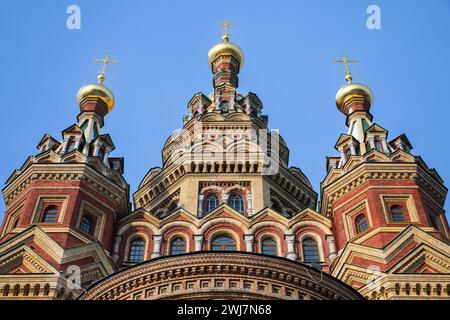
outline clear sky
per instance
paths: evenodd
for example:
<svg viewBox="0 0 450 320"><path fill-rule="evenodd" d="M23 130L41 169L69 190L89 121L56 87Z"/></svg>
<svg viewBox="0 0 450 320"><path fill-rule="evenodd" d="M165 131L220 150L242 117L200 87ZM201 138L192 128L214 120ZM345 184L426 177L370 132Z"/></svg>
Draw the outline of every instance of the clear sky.
<svg viewBox="0 0 450 320"><path fill-rule="evenodd" d="M312 182L316 192L325 174L325 156L338 154L333 148L340 134L346 131L344 115L339 113L334 103L335 93L344 82L343 67L331 62L345 52L361 62L353 68L354 80L371 86L375 99L372 109L374 121L389 130L389 138L406 133L414 147L413 153L422 156L430 167L435 167L446 182L450 182L448 119L450 115L448 96L450 85L450 0L414 1L349 0L345 1L265 1L261 0L193 1L178 1L30 0L4 1L0 2L0 87L2 151L0 166L0 180L3 184L15 168L19 168L28 156L37 154L36 145L46 132L60 140L62 130L75 122L79 110L75 99L77 91L82 85L95 81L98 67L93 61L107 53L121 61L109 69L106 83L116 95L116 107L106 118L104 132L110 133L116 146L113 156L125 156L125 175L133 193L148 170L161 164L161 149L168 136L181 125L188 101L197 91L212 92L212 76L207 64L207 52L221 38L220 22L227 18L233 22L232 41L240 45L247 57L240 75L240 93L255 92L261 99L271 128L280 130L290 149L290 164L301 168ZM70 30L66 28L67 6L75 4L81 8L81 30ZM366 8L373 3L381 8L381 30L368 30ZM0 218L5 210L1 200Z"/></svg>

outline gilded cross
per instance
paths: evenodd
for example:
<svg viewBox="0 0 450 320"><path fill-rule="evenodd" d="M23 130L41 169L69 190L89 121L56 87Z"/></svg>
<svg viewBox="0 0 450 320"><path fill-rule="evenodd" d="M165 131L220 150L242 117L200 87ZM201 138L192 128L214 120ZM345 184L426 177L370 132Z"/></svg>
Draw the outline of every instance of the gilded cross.
<svg viewBox="0 0 450 320"><path fill-rule="evenodd" d="M110 60L110 55L105 55L105 58L101 60L97 59L94 61L97 63L103 63L102 70L100 71L98 76L99 84L101 84L104 82L105 78L105 74L107 65L110 63L118 63L118 61L116 60Z"/></svg>
<svg viewBox="0 0 450 320"><path fill-rule="evenodd" d="M225 36L229 36L230 27L233 25L230 21L226 20L223 23L224 30L223 35Z"/></svg>
<svg viewBox="0 0 450 320"><path fill-rule="evenodd" d="M335 63L343 63L345 70L346 75L345 79L350 83L352 82L352 77L348 64L351 63L356 63L360 61L356 60L349 60L347 54L342 54L342 59L333 61Z"/></svg>

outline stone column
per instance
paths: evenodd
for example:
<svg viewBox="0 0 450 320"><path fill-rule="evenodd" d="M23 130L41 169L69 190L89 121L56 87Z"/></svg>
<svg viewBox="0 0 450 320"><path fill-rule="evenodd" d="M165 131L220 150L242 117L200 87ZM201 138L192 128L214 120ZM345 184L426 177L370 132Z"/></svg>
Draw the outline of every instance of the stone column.
<svg viewBox="0 0 450 320"><path fill-rule="evenodd" d="M160 235L154 235L153 237L154 247L152 255L151 253L151 258L153 259L161 256L160 252L161 250L162 238L164 238Z"/></svg>
<svg viewBox="0 0 450 320"><path fill-rule="evenodd" d="M253 196L251 195L246 195L247 207L247 213L249 217L253 215Z"/></svg>
<svg viewBox="0 0 450 320"><path fill-rule="evenodd" d="M387 144L386 137L384 136L382 136L380 137L382 145L384 150L382 150L386 153L390 153L390 150Z"/></svg>
<svg viewBox="0 0 450 320"><path fill-rule="evenodd" d="M346 161L347 160L345 155L343 147L342 147L337 151L339 151L341 158L340 163L341 167Z"/></svg>
<svg viewBox="0 0 450 320"><path fill-rule="evenodd" d="M81 137L78 137L80 138L75 141L74 150L78 150L79 147L81 142Z"/></svg>
<svg viewBox="0 0 450 320"><path fill-rule="evenodd" d="M246 245L246 251L249 252L253 252L253 247L254 235L244 235L244 237Z"/></svg>
<svg viewBox="0 0 450 320"><path fill-rule="evenodd" d="M298 256L295 251L295 235L285 235L285 239L287 243L287 247L288 253L286 254L286 258L292 260L296 261L298 258Z"/></svg>
<svg viewBox="0 0 450 320"><path fill-rule="evenodd" d="M119 257L119 249L122 238L122 236L120 235L116 235L114 238L113 252L113 256L114 260L117 260Z"/></svg>
<svg viewBox="0 0 450 320"><path fill-rule="evenodd" d="M328 258L331 260L335 259L337 254L336 251L334 236L333 235L329 235L325 237L328 243L329 249L329 254Z"/></svg>
<svg viewBox="0 0 450 320"><path fill-rule="evenodd" d="M66 151L67 145L69 138L68 136L64 136L61 149L60 154L64 154Z"/></svg>
<svg viewBox="0 0 450 320"><path fill-rule="evenodd" d="M199 195L198 198L198 214L197 214L199 218L201 218L203 214L203 210L202 208L203 204L203 200L204 196L203 195Z"/></svg>
<svg viewBox="0 0 450 320"><path fill-rule="evenodd" d="M368 139L370 148L373 149L375 149L374 137L373 136L369 136Z"/></svg>
<svg viewBox="0 0 450 320"><path fill-rule="evenodd" d="M98 152L100 148L99 144L97 142L94 146L94 148L92 156L98 156Z"/></svg>
<svg viewBox="0 0 450 320"><path fill-rule="evenodd" d="M228 203L228 201L229 195L224 193L222 193L222 197L221 195L222 201L224 203Z"/></svg>
<svg viewBox="0 0 450 320"><path fill-rule="evenodd" d="M202 251L203 239L203 235L194 235L193 238L194 236L195 247L195 251Z"/></svg>
<svg viewBox="0 0 450 320"><path fill-rule="evenodd" d="M108 168L109 168L109 161L108 161L111 150L109 148L105 153L105 155L103 161L104 165Z"/></svg>
<svg viewBox="0 0 450 320"><path fill-rule="evenodd" d="M356 155L356 149L354 144L353 142L349 144L349 145L351 152L352 155Z"/></svg>

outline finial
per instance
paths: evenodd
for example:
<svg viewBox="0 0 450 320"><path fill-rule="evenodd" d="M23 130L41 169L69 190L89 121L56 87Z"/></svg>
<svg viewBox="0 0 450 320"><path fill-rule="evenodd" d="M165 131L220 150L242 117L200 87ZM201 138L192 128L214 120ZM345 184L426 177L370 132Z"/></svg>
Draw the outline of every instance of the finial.
<svg viewBox="0 0 450 320"><path fill-rule="evenodd" d="M222 38L223 42L229 42L230 31L230 27L233 25L230 21L226 20L223 23L224 30Z"/></svg>
<svg viewBox="0 0 450 320"><path fill-rule="evenodd" d="M99 73L97 79L98 77L98 82L99 84L103 84L105 77L106 68L107 64L112 63L118 63L118 61L116 60L110 60L110 55L105 55L105 59L101 60L96 59L95 62L98 63L103 63L102 69Z"/></svg>
<svg viewBox="0 0 450 320"><path fill-rule="evenodd" d="M360 61L356 60L349 60L347 54L342 54L342 59L333 61L335 63L343 63L345 70L346 75L345 78L346 80L349 84L352 83L352 76L348 66L349 63L356 63Z"/></svg>

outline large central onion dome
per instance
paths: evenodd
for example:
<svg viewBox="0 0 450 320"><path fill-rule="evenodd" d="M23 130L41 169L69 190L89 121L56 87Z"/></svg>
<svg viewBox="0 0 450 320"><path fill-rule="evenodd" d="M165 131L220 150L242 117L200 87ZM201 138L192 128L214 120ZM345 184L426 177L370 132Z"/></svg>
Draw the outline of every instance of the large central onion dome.
<svg viewBox="0 0 450 320"><path fill-rule="evenodd" d="M226 55L230 55L237 59L241 67L243 65L244 61L244 55L242 51L239 46L231 42L229 42L229 37L226 33L222 38L223 42L216 45L212 48L210 50L208 54L208 62L210 66L214 60L220 56Z"/></svg>

